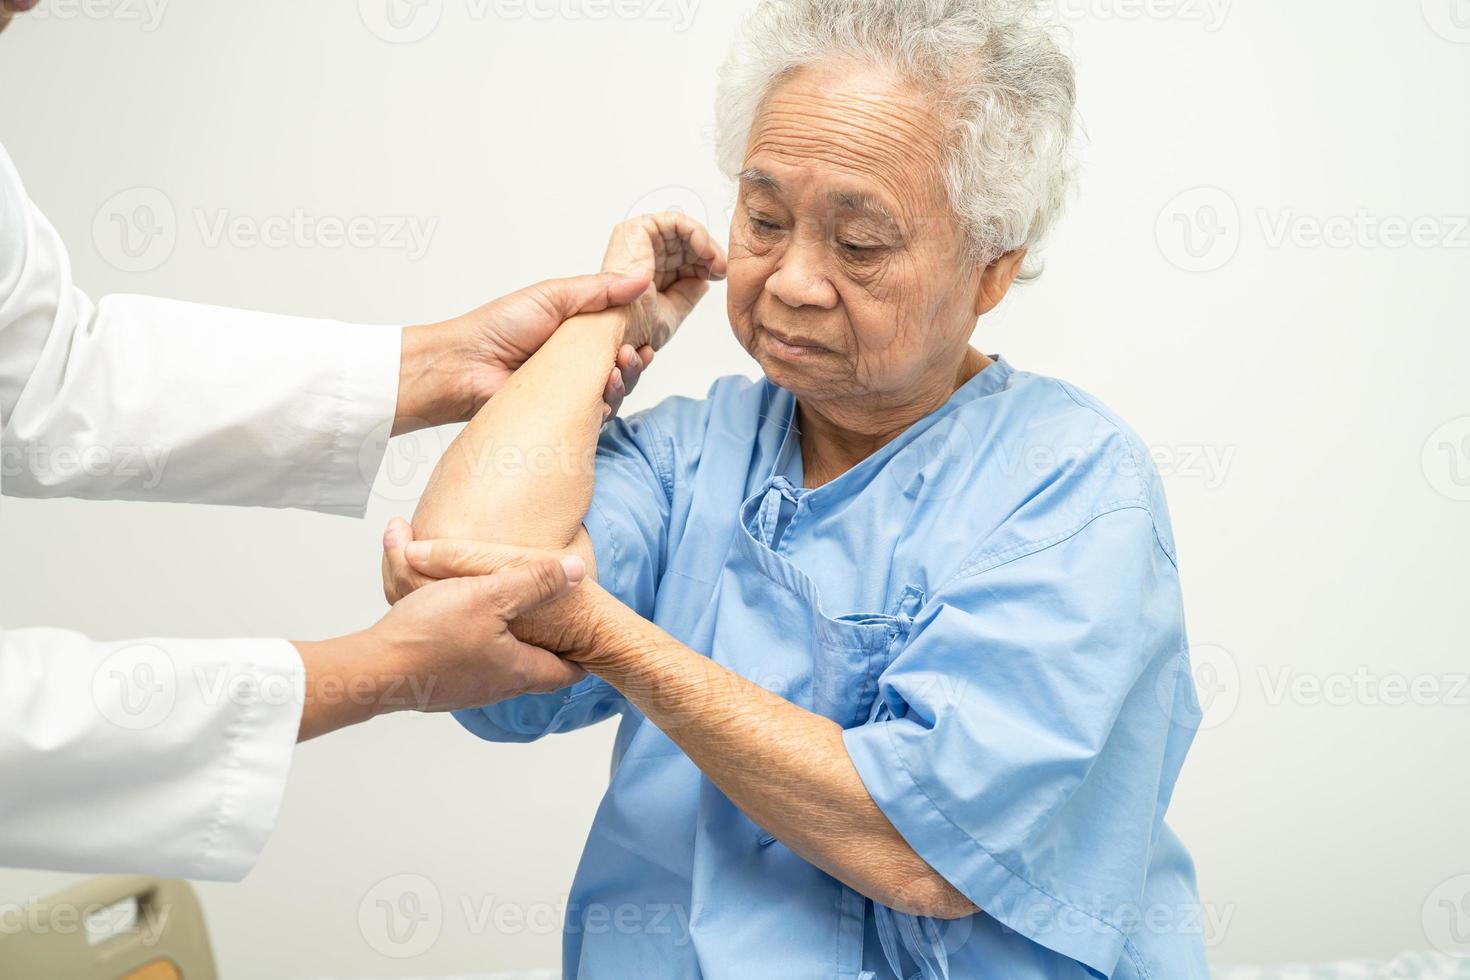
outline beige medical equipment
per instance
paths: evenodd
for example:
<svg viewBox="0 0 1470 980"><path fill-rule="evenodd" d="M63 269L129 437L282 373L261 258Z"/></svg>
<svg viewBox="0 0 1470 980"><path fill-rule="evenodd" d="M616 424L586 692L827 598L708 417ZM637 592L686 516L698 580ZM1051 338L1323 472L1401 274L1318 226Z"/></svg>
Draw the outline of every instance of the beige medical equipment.
<svg viewBox="0 0 1470 980"><path fill-rule="evenodd" d="M93 879L22 909L11 909L0 924L0 978L7 980L217 980L201 908L193 890L186 882L137 876L110 876Z"/></svg>

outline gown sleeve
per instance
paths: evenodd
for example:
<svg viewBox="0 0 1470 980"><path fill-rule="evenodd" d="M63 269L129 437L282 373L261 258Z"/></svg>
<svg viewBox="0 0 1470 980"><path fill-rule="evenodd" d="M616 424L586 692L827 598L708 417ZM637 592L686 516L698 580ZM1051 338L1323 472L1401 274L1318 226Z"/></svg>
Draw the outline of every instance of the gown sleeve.
<svg viewBox="0 0 1470 980"><path fill-rule="evenodd" d="M1190 674L1177 572L1146 507L1127 506L1095 516L1066 536L970 562L919 609L906 643L881 676L873 720L845 732L847 750L872 798L914 850L983 912L1038 944L1110 977L1121 957L1144 893L1152 844L1199 717Z"/></svg>
<svg viewBox="0 0 1470 980"><path fill-rule="evenodd" d="M396 400L400 331L234 311L138 296L109 296L95 303L73 283L68 255L57 233L28 197L8 156L0 149L0 465L6 494L292 506L350 515L363 512ZM150 640L108 644L57 628L0 631L0 866L239 880L252 867L276 820L301 718L305 669L295 649L284 640Z"/></svg>

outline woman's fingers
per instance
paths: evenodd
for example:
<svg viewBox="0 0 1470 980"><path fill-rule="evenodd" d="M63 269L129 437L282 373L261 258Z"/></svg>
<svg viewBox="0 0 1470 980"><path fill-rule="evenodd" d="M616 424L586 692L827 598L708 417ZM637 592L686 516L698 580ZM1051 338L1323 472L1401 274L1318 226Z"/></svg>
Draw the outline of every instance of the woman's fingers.
<svg viewBox="0 0 1470 980"><path fill-rule="evenodd" d="M702 279L689 278L679 280L668 287L663 294L673 310L679 324L685 319L709 289L709 283ZM669 338L658 338L658 346L662 346Z"/></svg>
<svg viewBox="0 0 1470 980"><path fill-rule="evenodd" d="M719 275L724 274L725 254L723 248L716 242L706 227L683 212L675 211L664 211L649 216L652 226L656 229L665 245L671 251L678 250Z"/></svg>
<svg viewBox="0 0 1470 980"><path fill-rule="evenodd" d="M627 393L628 385L620 364L611 369L604 388L603 397L604 403L602 417L604 422L619 410L624 397Z"/></svg>
<svg viewBox="0 0 1470 980"><path fill-rule="evenodd" d="M647 216L647 227L654 243L656 270L662 274L676 273L680 278L694 277L715 280L722 279L726 272L726 254L703 225L681 212L667 211Z"/></svg>
<svg viewBox="0 0 1470 980"><path fill-rule="evenodd" d="M548 552L489 543L454 539L412 541L404 550L407 561L417 573L433 579L489 575L507 568L517 567L539 559L551 557Z"/></svg>
<svg viewBox="0 0 1470 980"><path fill-rule="evenodd" d="M604 388L602 419L606 421L618 412L626 395L630 393L639 381L642 373L652 362L654 353L652 348L646 345L636 350L630 345L625 344L619 350L615 359L615 366L611 369Z"/></svg>
<svg viewBox="0 0 1470 980"><path fill-rule="evenodd" d="M667 211L640 216L623 222L614 229L604 261L604 269L628 272L645 269L656 274L662 285L679 278L723 279L726 273L727 260L724 250L703 225L683 212Z"/></svg>
<svg viewBox="0 0 1470 980"><path fill-rule="evenodd" d="M625 345L618 351L617 368L624 393L631 393L636 386L646 366L636 350L630 345Z"/></svg>

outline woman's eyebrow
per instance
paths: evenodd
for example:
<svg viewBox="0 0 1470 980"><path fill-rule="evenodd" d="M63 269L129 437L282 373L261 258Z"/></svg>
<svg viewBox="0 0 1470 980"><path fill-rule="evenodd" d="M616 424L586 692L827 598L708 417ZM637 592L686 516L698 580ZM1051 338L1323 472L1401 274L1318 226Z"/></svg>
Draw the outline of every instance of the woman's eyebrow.
<svg viewBox="0 0 1470 980"><path fill-rule="evenodd" d="M899 222L877 197L861 192L851 191L834 191L827 196L828 203L839 211L869 217L896 231L901 227Z"/></svg>
<svg viewBox="0 0 1470 980"><path fill-rule="evenodd" d="M774 177L757 168L752 167L746 169L739 174L739 180L743 183L759 188L766 189L778 194L782 192L783 188L780 182Z"/></svg>

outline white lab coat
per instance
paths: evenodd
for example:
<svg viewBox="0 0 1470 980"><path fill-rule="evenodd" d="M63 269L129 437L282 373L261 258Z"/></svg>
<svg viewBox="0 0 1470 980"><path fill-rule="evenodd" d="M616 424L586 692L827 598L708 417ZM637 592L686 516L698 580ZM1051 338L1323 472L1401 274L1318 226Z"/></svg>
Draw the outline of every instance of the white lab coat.
<svg viewBox="0 0 1470 980"><path fill-rule="evenodd" d="M300 507L361 516L396 402L401 330L249 313L139 296L115 295L94 303L72 284L68 257L58 235L27 197L8 155L0 150L0 488L6 494ZM146 640L104 644L63 629L0 629L0 866L96 872L124 871L237 881L253 866L277 814L300 720L304 671L296 649L284 640Z"/></svg>

